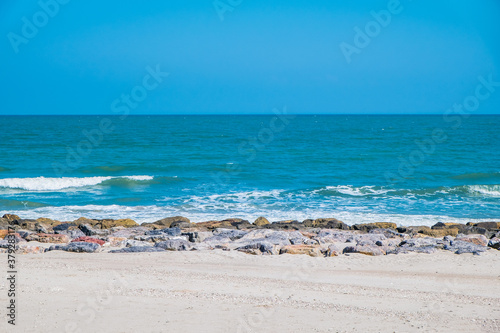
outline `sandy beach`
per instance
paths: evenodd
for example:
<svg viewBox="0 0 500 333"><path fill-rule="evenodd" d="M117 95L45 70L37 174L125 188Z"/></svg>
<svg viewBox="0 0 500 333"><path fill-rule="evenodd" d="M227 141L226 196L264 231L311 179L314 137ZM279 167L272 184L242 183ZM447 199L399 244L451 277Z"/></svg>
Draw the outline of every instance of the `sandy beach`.
<svg viewBox="0 0 500 333"><path fill-rule="evenodd" d="M207 252L115 253L82 254L54 251L40 255L19 255L18 316L15 330L2 319L0 328L1 332L499 332L500 326L500 256L498 251L489 251L479 256L470 254L456 255L450 252L441 252L430 255L414 253L373 257L359 254L329 258L301 255L255 256L233 251L216 251ZM0 293L3 304L5 299L6 286L3 282Z"/></svg>

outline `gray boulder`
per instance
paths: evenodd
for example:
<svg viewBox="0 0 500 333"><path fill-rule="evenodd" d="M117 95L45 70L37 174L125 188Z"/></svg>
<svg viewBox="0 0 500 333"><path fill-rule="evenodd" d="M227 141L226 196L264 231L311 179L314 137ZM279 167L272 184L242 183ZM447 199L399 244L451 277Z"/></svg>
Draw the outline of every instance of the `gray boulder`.
<svg viewBox="0 0 500 333"><path fill-rule="evenodd" d="M471 254L477 255L489 249L488 247L475 244L470 242L458 240L455 240L450 243L450 245L445 245L444 249L450 251L454 252L456 254L473 253Z"/></svg>
<svg viewBox="0 0 500 333"><path fill-rule="evenodd" d="M114 232L109 236L113 237L121 237L132 238L136 236L144 235L151 229L144 227L139 226L137 227L133 227L124 229Z"/></svg>
<svg viewBox="0 0 500 333"><path fill-rule="evenodd" d="M66 235L71 239L75 239L77 238L87 236L81 230L76 227L70 227L70 228L56 232L56 234Z"/></svg>
<svg viewBox="0 0 500 333"><path fill-rule="evenodd" d="M339 243L337 242L343 243L347 242L349 240L353 240L354 238L353 233L349 231L338 230L332 229L325 229L319 231L316 237L312 238L317 241L320 244Z"/></svg>
<svg viewBox="0 0 500 333"><path fill-rule="evenodd" d="M155 247L158 247L166 250L173 251L184 251L189 250L190 246L189 242L187 240L181 239L170 239L172 240L168 240L160 242L155 244Z"/></svg>
<svg viewBox="0 0 500 333"><path fill-rule="evenodd" d="M97 229L88 224L81 224L77 227L87 236L107 236L110 234L110 230L106 229Z"/></svg>
<svg viewBox="0 0 500 333"><path fill-rule="evenodd" d="M488 241L488 246L498 250L500 250L500 238L496 237L494 237Z"/></svg>
<svg viewBox="0 0 500 333"><path fill-rule="evenodd" d="M210 237L214 234L213 233L209 231L194 231L192 232L184 232L180 235L187 237L186 238L190 241L188 242L197 243L201 242Z"/></svg>
<svg viewBox="0 0 500 333"><path fill-rule="evenodd" d="M276 255L278 252L274 244L271 243L266 241L262 241L254 240L242 246L236 248L237 251L254 254Z"/></svg>
<svg viewBox="0 0 500 333"><path fill-rule="evenodd" d="M177 227L172 227L174 228L170 228L151 230L146 232L145 235L165 235L174 237L176 236L180 236L181 234L181 229Z"/></svg>
<svg viewBox="0 0 500 333"><path fill-rule="evenodd" d="M214 236L220 236L229 238L234 241L235 240L239 239L248 234L248 231L233 229L217 228L214 233Z"/></svg>
<svg viewBox="0 0 500 333"><path fill-rule="evenodd" d="M86 242L74 242L66 245L53 245L49 247L46 251L61 250L61 251L74 252L80 252L93 253L98 251L101 247L99 244Z"/></svg>

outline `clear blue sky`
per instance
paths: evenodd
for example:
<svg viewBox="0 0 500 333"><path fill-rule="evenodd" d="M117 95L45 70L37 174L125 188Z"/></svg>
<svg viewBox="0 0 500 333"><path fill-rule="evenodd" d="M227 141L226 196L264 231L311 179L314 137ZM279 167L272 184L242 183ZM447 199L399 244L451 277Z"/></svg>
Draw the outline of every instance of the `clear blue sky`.
<svg viewBox="0 0 500 333"><path fill-rule="evenodd" d="M1 0L0 5L0 68L2 87L0 91L0 114L112 114L111 103L143 82L148 66L170 73L157 88L147 92L148 96L135 107L134 114L243 113L270 113L273 108L286 105L289 111L297 113L441 113L474 93L480 75L500 81L500 1L494 0L412 0L401 0L398 13L391 14L391 22L373 33L370 43L352 54L348 64L340 46L343 41L354 46L355 26L363 30L374 19L370 11L387 10L389 1L249 0L221 0L228 10L221 14L215 9L213 0L121 1L67 0L52 17L38 13L42 10L37 1ZM500 113L500 88L482 103L476 113ZM35 35L24 26L23 17L31 24L36 19L40 27Z"/></svg>

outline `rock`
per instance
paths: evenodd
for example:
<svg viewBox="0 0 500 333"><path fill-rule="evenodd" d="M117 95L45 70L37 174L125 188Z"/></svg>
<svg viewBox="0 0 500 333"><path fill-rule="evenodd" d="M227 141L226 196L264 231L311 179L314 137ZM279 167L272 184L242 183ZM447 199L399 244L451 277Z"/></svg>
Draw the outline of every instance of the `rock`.
<svg viewBox="0 0 500 333"><path fill-rule="evenodd" d="M37 234L31 234L25 238L28 241L37 241L41 243L68 243L69 241L69 237L65 235L55 234L35 233Z"/></svg>
<svg viewBox="0 0 500 333"><path fill-rule="evenodd" d="M488 241L488 246L493 248L497 250L500 250L500 238L496 237L494 237Z"/></svg>
<svg viewBox="0 0 500 333"><path fill-rule="evenodd" d="M194 231L192 232L184 232L180 234L188 238L189 242L201 242L208 238L212 236L213 234L212 232Z"/></svg>
<svg viewBox="0 0 500 333"><path fill-rule="evenodd" d="M450 244L450 238L452 237L446 236L449 238L439 239L427 237L413 238L404 240L400 243L398 247L386 249L386 254L397 254L413 252L430 254L435 252L440 249L443 249Z"/></svg>
<svg viewBox="0 0 500 333"><path fill-rule="evenodd" d="M444 247L450 244L449 240L447 239L439 239L428 237L424 237L426 238L415 238L404 240L398 245L401 247L411 248L428 247L433 247L437 249L444 249Z"/></svg>
<svg viewBox="0 0 500 333"><path fill-rule="evenodd" d="M32 231L36 231L36 229L37 221L32 219L17 219L19 220L14 220L9 223L14 226L18 226L24 229Z"/></svg>
<svg viewBox="0 0 500 333"><path fill-rule="evenodd" d="M124 246L127 247L145 246L153 246L153 243L148 242L144 241L141 241L128 239L124 242Z"/></svg>
<svg viewBox="0 0 500 333"><path fill-rule="evenodd" d="M106 219L102 220L98 220L98 223L93 226L102 229L108 229L119 226L129 228L138 226L138 224L134 221L130 219L121 219L117 220L109 219Z"/></svg>
<svg viewBox="0 0 500 333"><path fill-rule="evenodd" d="M347 242L347 240L352 239L354 238L354 234L351 232L342 230L326 229L325 230L321 230L317 235L318 236L312 238L317 241L321 244L336 243L338 242L343 243Z"/></svg>
<svg viewBox="0 0 500 333"><path fill-rule="evenodd" d="M154 230L148 231L144 234L147 235L165 235L174 237L176 236L180 236L181 234L181 229L177 227L175 227L173 228L158 229Z"/></svg>
<svg viewBox="0 0 500 333"><path fill-rule="evenodd" d="M477 227L482 228L493 231L494 230L499 230L500 228L500 222L478 222L480 223L475 223L473 226Z"/></svg>
<svg viewBox="0 0 500 333"><path fill-rule="evenodd" d="M95 243L81 242L73 242L75 243L70 243L67 245L56 245L50 246L51 247L45 250L47 251L60 250L62 251L73 252L80 252L93 253L98 251L101 247L100 245Z"/></svg>
<svg viewBox="0 0 500 333"><path fill-rule="evenodd" d="M24 230L19 229L18 231L17 229L17 233L21 238L25 239L30 235L34 233L35 232Z"/></svg>
<svg viewBox="0 0 500 333"><path fill-rule="evenodd" d="M214 230L218 228L234 228L236 227L232 226L230 222L226 221L227 222L221 221L206 221L208 222L204 222L194 223L194 227L197 229Z"/></svg>
<svg viewBox="0 0 500 333"><path fill-rule="evenodd" d="M105 243L105 241L98 239L86 236L85 236L72 240L72 242L82 242L95 243L101 245L99 246L103 246Z"/></svg>
<svg viewBox="0 0 500 333"><path fill-rule="evenodd" d="M358 253L372 256L385 255L386 253L382 248L375 245L358 245L354 246L348 246L344 248L343 253Z"/></svg>
<svg viewBox="0 0 500 333"><path fill-rule="evenodd" d="M125 229L113 232L113 233L109 235L112 237L121 237L132 238L136 236L144 235L151 230L147 228L142 226L138 226L136 227L132 227Z"/></svg>
<svg viewBox="0 0 500 333"><path fill-rule="evenodd" d="M73 239L85 236L85 232L84 234L78 227L74 226L70 226L70 227L64 230L54 232L57 234L66 235L71 239Z"/></svg>
<svg viewBox="0 0 500 333"><path fill-rule="evenodd" d="M15 243L26 242L26 238L25 240L20 233L8 233L8 234L4 236L4 240L6 240L8 241L12 239L13 238L15 242Z"/></svg>
<svg viewBox="0 0 500 333"><path fill-rule="evenodd" d="M42 246L31 244L31 242L29 243L25 243L19 244L19 245L16 250L16 254L36 254L43 253L45 252L45 248Z"/></svg>
<svg viewBox="0 0 500 333"><path fill-rule="evenodd" d="M103 230L94 228L91 225L87 224L79 224L78 226L81 231L87 236L100 236L104 237L109 235L110 233L110 231L106 229Z"/></svg>
<svg viewBox="0 0 500 333"><path fill-rule="evenodd" d="M338 256L343 253L343 251L345 247L343 244L335 243L329 245L327 250L325 254L328 257Z"/></svg>
<svg viewBox="0 0 500 333"><path fill-rule="evenodd" d="M227 248L232 241L232 239L228 237L224 234L216 234L212 236L205 239L202 243L207 245L210 248Z"/></svg>
<svg viewBox="0 0 500 333"><path fill-rule="evenodd" d="M496 230L490 230L476 226L465 226L464 228L459 230L459 233L466 235L479 234L484 235L487 239L491 238L496 234Z"/></svg>
<svg viewBox="0 0 500 333"><path fill-rule="evenodd" d="M376 242L388 240L387 239L384 234L355 234L354 236L353 234L354 240L357 244L358 245L375 245Z"/></svg>
<svg viewBox="0 0 500 333"><path fill-rule="evenodd" d="M376 229L372 229L368 232L371 234L382 234L387 238L404 238L408 237L406 234L398 232L397 230L392 229L388 229L374 228Z"/></svg>
<svg viewBox="0 0 500 333"><path fill-rule="evenodd" d="M10 224L8 220L3 218L0 218L0 229L7 229Z"/></svg>
<svg viewBox="0 0 500 333"><path fill-rule="evenodd" d="M428 236L439 238L446 236L455 236L459 233L459 229L454 227L452 228L432 229L428 227L424 226L420 226L422 227L413 227L414 231L416 228L418 233Z"/></svg>
<svg viewBox="0 0 500 333"><path fill-rule="evenodd" d="M366 232L368 232L373 229L396 229L397 227L398 226L394 223L384 222L376 222L376 223L356 224L351 227L355 230L358 230Z"/></svg>
<svg viewBox="0 0 500 333"><path fill-rule="evenodd" d="M50 227L54 227L62 223L62 222L55 220L47 218L45 218L41 217L43 218L38 218L36 221L39 223L50 226Z"/></svg>
<svg viewBox="0 0 500 333"><path fill-rule="evenodd" d="M156 235L149 235L135 236L134 239L139 241L152 242L156 243L158 242L176 239L184 240L187 241L187 237L181 236L171 236L165 233L160 233Z"/></svg>
<svg viewBox="0 0 500 333"><path fill-rule="evenodd" d="M455 223L443 223L439 222L432 227L430 231L428 227L419 226L421 227L412 227L418 229L418 232L434 237L442 237L448 235L455 236L459 234L469 235L476 234L482 234L489 238L490 238L494 235L495 231L484 228L476 225L472 223L468 223L467 225Z"/></svg>
<svg viewBox="0 0 500 333"><path fill-rule="evenodd" d="M108 251L111 253L129 253L148 252L163 252L166 250L164 249L159 247L147 246L135 246L131 247L121 249Z"/></svg>
<svg viewBox="0 0 500 333"><path fill-rule="evenodd" d="M35 231L38 233L48 233L47 227L45 225L38 223L36 223L35 226Z"/></svg>
<svg viewBox="0 0 500 333"><path fill-rule="evenodd" d="M257 229L249 232L237 241L237 245L240 247L245 246L245 243L251 243L254 241L264 241L271 244L284 246L285 245L291 245L289 238L289 233L282 231L278 231L263 229Z"/></svg>
<svg viewBox="0 0 500 333"><path fill-rule="evenodd" d="M319 246L310 245L306 245L300 244L302 245L289 245L285 246L280 249L280 254L303 254L308 255L314 257L322 257L323 255L320 250Z"/></svg>
<svg viewBox="0 0 500 333"><path fill-rule="evenodd" d="M286 221L280 221L274 222L270 224L264 225L262 227L267 229L278 230L300 230L304 228L305 226L301 223L295 220L288 220Z"/></svg>
<svg viewBox="0 0 500 333"><path fill-rule="evenodd" d="M468 235L458 234L455 240L458 241L463 241L473 243L477 245L486 246L488 246L488 239L483 235Z"/></svg>
<svg viewBox="0 0 500 333"><path fill-rule="evenodd" d="M6 221L12 222L17 220L21 220L22 219L18 216L13 214L6 214L1 218L8 220Z"/></svg>
<svg viewBox="0 0 500 333"><path fill-rule="evenodd" d="M72 222L76 225L89 224L87 225L93 226L100 222L96 221L98 220L88 219L84 217L80 217L80 218Z"/></svg>
<svg viewBox="0 0 500 333"><path fill-rule="evenodd" d="M172 240L168 240L160 242L155 244L155 247L158 247L166 250L173 251L184 251L189 250L190 245L188 244L190 243L185 240L181 239L170 239Z"/></svg>
<svg viewBox="0 0 500 333"><path fill-rule="evenodd" d="M70 228L71 227L75 227L78 225L74 223L62 223L58 225L53 227L53 231L56 233L61 232L59 231L64 231Z"/></svg>
<svg viewBox="0 0 500 333"><path fill-rule="evenodd" d="M15 248L16 254L36 254L45 252L45 247L42 245L45 245L40 243L34 242L23 242L15 245ZM6 240L0 240L0 253L6 253L8 248L9 248L9 242Z"/></svg>
<svg viewBox="0 0 500 333"><path fill-rule="evenodd" d="M153 223L144 223L140 225L145 226L153 224L164 227L169 228L174 224L174 228L177 224L181 223L185 223L189 224L191 223L189 219L185 217L179 216L173 216L175 217L170 217L159 220Z"/></svg>
<svg viewBox="0 0 500 333"><path fill-rule="evenodd" d="M4 239L4 237L10 232L7 230L0 230L0 239Z"/></svg>
<svg viewBox="0 0 500 333"><path fill-rule="evenodd" d="M305 237L301 232L297 231L289 231L288 234L288 238L291 244L294 245L299 245L303 244L308 245L314 245L319 244L319 242L308 237Z"/></svg>
<svg viewBox="0 0 500 333"><path fill-rule="evenodd" d="M242 246L236 248L236 250L250 254L258 254L273 255L277 254L277 251L275 245L266 241L252 241Z"/></svg>
<svg viewBox="0 0 500 333"><path fill-rule="evenodd" d="M108 243L109 241L110 246L113 247L124 247L127 240L127 238L123 237L112 237L110 236L106 239Z"/></svg>
<svg viewBox="0 0 500 333"><path fill-rule="evenodd" d="M350 227L341 221L338 220L334 218L319 218L314 220L308 219L303 221L304 228L305 227L323 228L336 229L348 230L351 228Z"/></svg>
<svg viewBox="0 0 500 333"><path fill-rule="evenodd" d="M446 245L443 249L454 252L456 254L471 253L477 255L488 250L488 247L483 246L475 244L470 242L458 240L453 240L450 245Z"/></svg>
<svg viewBox="0 0 500 333"><path fill-rule="evenodd" d="M217 235L230 238L233 241L241 238L247 234L248 234L248 231L233 229L218 228L214 231L214 235Z"/></svg>
<svg viewBox="0 0 500 333"><path fill-rule="evenodd" d="M230 219L226 219L221 221L211 221L198 223L194 224L194 227L198 229L204 229L213 230L219 228L232 228L241 229L248 228L252 226L247 220L237 219L238 218L234 218Z"/></svg>
<svg viewBox="0 0 500 333"><path fill-rule="evenodd" d="M270 222L264 217L260 217L256 219L253 224L258 227L270 224Z"/></svg>
<svg viewBox="0 0 500 333"><path fill-rule="evenodd" d="M445 229L456 228L458 229L464 226L463 224L455 223L447 223L439 222L437 223L430 228L433 229Z"/></svg>

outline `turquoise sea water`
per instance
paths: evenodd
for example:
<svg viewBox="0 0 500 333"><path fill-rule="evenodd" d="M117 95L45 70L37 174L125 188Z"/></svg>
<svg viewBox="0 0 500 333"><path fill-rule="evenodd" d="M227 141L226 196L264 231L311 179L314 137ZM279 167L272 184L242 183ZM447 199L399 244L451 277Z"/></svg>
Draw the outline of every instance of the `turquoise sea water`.
<svg viewBox="0 0 500 333"><path fill-rule="evenodd" d="M168 216L183 215L194 221L239 217L252 220L261 215L274 220L334 217L349 223L392 221L403 225L420 224L430 225L438 221L500 220L500 116L288 116L283 114L255 116L128 116L0 116L0 214L14 213L26 218L48 217L64 220L71 220L83 216L97 218L133 218L139 222L152 221Z"/></svg>

